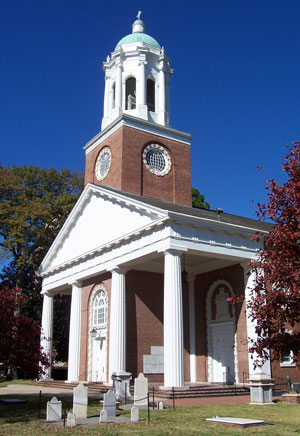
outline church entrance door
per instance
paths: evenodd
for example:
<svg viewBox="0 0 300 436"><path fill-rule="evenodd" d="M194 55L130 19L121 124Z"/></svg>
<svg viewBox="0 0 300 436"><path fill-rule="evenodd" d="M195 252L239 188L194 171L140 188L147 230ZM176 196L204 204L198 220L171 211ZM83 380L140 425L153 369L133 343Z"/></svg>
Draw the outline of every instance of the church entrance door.
<svg viewBox="0 0 300 436"><path fill-rule="evenodd" d="M93 362L92 377L92 381L97 382L106 382L106 371L107 349L107 342L106 337L102 337L93 339Z"/></svg>
<svg viewBox="0 0 300 436"><path fill-rule="evenodd" d="M233 383L235 381L234 360L234 344L233 323L232 322L228 323L224 323L217 325L212 325L213 349L213 382L221 383L225 382L229 383Z"/></svg>

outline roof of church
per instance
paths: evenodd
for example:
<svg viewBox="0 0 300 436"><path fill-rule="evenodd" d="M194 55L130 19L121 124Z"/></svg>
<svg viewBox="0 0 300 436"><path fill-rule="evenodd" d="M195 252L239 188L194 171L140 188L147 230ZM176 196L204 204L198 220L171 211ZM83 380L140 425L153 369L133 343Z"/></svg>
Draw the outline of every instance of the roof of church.
<svg viewBox="0 0 300 436"><path fill-rule="evenodd" d="M219 223L226 223L239 226L249 227L258 230L267 231L271 231L273 227L272 223L262 222L254 219L226 213L208 209L191 207L163 200L148 197L126 192L102 184L101 188L107 189L125 196L153 206L167 211L190 216L214 220Z"/></svg>

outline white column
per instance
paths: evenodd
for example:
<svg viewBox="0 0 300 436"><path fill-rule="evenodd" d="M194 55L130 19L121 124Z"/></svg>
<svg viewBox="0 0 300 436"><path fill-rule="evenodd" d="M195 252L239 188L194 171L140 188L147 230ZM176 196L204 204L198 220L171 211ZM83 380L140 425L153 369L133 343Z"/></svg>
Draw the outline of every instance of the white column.
<svg viewBox="0 0 300 436"><path fill-rule="evenodd" d="M174 250L169 250L165 252L164 267L164 385L168 387L184 386L184 372L183 349L183 320L182 297L181 259L181 253Z"/></svg>
<svg viewBox="0 0 300 436"><path fill-rule="evenodd" d="M43 295L42 321L41 326L41 343L42 351L47 355L49 362L49 367L44 369L45 373L43 378L51 378L51 363L52 347L53 325L53 298L50 294L45 292Z"/></svg>
<svg viewBox="0 0 300 436"><path fill-rule="evenodd" d="M111 380L111 376L114 371L123 370L125 371L126 367L126 306L125 283L125 271L115 267L112 271L111 293L110 310L110 322L109 345L109 383Z"/></svg>
<svg viewBox="0 0 300 436"><path fill-rule="evenodd" d="M121 110L122 106L122 66L120 62L117 66L116 80L115 87L115 93L116 105L115 103L116 108L117 108Z"/></svg>
<svg viewBox="0 0 300 436"><path fill-rule="evenodd" d="M109 109L110 103L109 99L110 100L112 99L111 95L110 84L110 77L106 75L105 78L105 87L104 98L104 102L103 117L106 118L108 117L110 113Z"/></svg>
<svg viewBox="0 0 300 436"><path fill-rule="evenodd" d="M255 286L256 278L254 273L248 274L248 264L242 264L244 271L245 294L246 314L247 331L248 343L248 350L251 346L249 339L256 341L257 339L257 334L255 330L256 326L256 321L251 319L249 315L248 302L250 302L252 291ZM254 362L257 358L257 355L252 355L253 359L251 358L251 354L252 353L248 352L249 376L254 375L259 368L254 369ZM270 360L266 360L261 369L263 372L271 376Z"/></svg>
<svg viewBox="0 0 300 436"><path fill-rule="evenodd" d="M68 381L71 382L79 380L80 351L81 322L81 284L78 282L73 282L72 286L71 309L70 318L69 345L68 364Z"/></svg>
<svg viewBox="0 0 300 436"><path fill-rule="evenodd" d="M191 275L192 276L188 276L189 296L189 312L190 344L190 381L195 384L196 381L196 354L195 331L195 294L194 290L195 276Z"/></svg>
<svg viewBox="0 0 300 436"><path fill-rule="evenodd" d="M145 66L146 62L144 60L140 60L139 67L139 85L140 83L139 90L139 95L136 97L138 97L137 106L140 105L145 105L146 103L146 89L145 70Z"/></svg>
<svg viewBox="0 0 300 436"><path fill-rule="evenodd" d="M159 74L159 123L163 125L165 124L165 113L166 109L165 92L165 77L164 66L163 62L161 62Z"/></svg>

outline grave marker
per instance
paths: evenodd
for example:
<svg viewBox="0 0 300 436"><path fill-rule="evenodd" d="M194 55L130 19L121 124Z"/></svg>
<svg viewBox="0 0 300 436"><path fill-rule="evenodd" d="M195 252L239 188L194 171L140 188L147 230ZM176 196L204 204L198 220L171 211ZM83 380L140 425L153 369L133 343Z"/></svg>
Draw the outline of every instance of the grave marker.
<svg viewBox="0 0 300 436"><path fill-rule="evenodd" d="M61 420L62 416L62 402L56 399L58 398L54 397L51 399L52 400L47 402L47 412L46 421L56 421Z"/></svg>
<svg viewBox="0 0 300 436"><path fill-rule="evenodd" d="M87 416L88 394L88 389L81 382L75 389L74 387L73 400L73 414L75 415L76 419L80 419L88 417Z"/></svg>
<svg viewBox="0 0 300 436"><path fill-rule="evenodd" d="M143 373L140 373L138 377L139 378L135 378L134 385L134 405L137 406L147 406L148 402L148 380L144 375Z"/></svg>

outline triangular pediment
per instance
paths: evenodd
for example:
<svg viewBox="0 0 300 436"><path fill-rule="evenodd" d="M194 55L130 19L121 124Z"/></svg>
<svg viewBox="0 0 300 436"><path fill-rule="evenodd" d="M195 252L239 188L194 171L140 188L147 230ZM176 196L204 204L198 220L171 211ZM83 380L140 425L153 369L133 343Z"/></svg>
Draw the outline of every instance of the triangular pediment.
<svg viewBox="0 0 300 436"><path fill-rule="evenodd" d="M43 274L48 270L56 268L96 249L112 242L116 243L120 239L134 232L141 231L152 223L160 220L167 215L164 211L116 192L109 189L100 187L93 185L87 185L81 196L77 202L57 237L50 248L41 265L39 273Z"/></svg>

